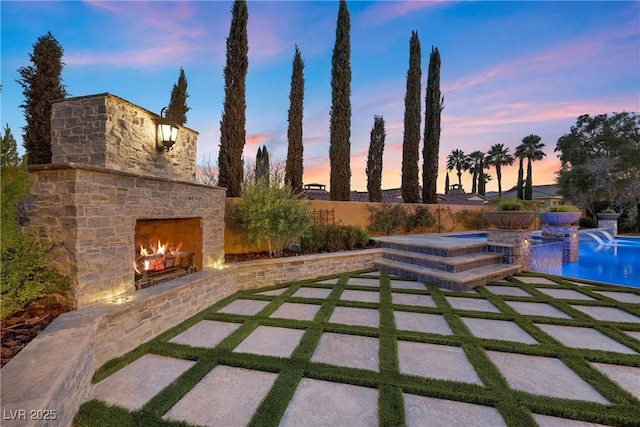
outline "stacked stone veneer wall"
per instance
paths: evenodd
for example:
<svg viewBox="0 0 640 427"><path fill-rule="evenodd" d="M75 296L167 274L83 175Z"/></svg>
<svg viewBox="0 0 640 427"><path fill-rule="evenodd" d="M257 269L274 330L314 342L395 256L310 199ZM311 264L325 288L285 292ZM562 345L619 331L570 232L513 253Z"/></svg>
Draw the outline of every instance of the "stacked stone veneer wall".
<svg viewBox="0 0 640 427"><path fill-rule="evenodd" d="M348 252L232 264L223 269L209 269L127 295L130 299L121 304L104 303L69 312L59 317L43 332L2 369L3 384L11 384L11 387L2 387L1 405L3 411L30 410L43 410L55 411L57 418L49 425L70 426L80 405L91 398L91 379L96 369L112 358L120 356L132 350L142 343L160 334L220 300L240 290L252 289L280 283L336 274L373 267L375 262L382 258L382 249ZM4 420L2 426L39 426L45 424L36 420Z"/></svg>
<svg viewBox="0 0 640 427"><path fill-rule="evenodd" d="M519 264L525 269L531 269L531 230L491 229L487 231L487 247L489 252L502 254L502 262L506 264Z"/></svg>
<svg viewBox="0 0 640 427"><path fill-rule="evenodd" d="M563 247L562 258L562 263L570 263L578 261L579 251L578 226L559 226L547 225L545 224L542 229L542 239L543 243L549 243L558 241L562 242Z"/></svg>
<svg viewBox="0 0 640 427"><path fill-rule="evenodd" d="M613 236L617 236L618 232L618 220L616 219L611 220L603 219L598 219L598 227L606 229L607 232Z"/></svg>
<svg viewBox="0 0 640 427"><path fill-rule="evenodd" d="M157 149L156 134L158 115L111 94L103 94L65 99L52 104L52 164L76 163L157 177L194 181L196 169L196 143L198 133L186 127L180 127L177 141L171 151L167 152Z"/></svg>
<svg viewBox="0 0 640 427"><path fill-rule="evenodd" d="M37 232L43 242L54 242L54 263L59 272L70 277L77 306L81 307L127 291L134 288L134 272L133 268L135 223L137 219L202 218L203 266L224 262L224 189L168 179L163 179L75 164L33 166L28 169L33 183L29 199L22 209L28 222L26 228Z"/></svg>

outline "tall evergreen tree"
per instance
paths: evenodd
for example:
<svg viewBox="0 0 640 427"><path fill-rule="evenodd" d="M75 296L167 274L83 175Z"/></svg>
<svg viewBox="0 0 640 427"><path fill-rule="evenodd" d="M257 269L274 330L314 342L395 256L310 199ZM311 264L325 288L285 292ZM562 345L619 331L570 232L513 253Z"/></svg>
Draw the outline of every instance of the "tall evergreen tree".
<svg viewBox="0 0 640 427"><path fill-rule="evenodd" d="M474 151L468 155L468 160L470 164L470 168L469 170L472 175L472 188L471 192L474 193L478 192L480 177L483 173L485 164L485 153L481 151Z"/></svg>
<svg viewBox="0 0 640 427"><path fill-rule="evenodd" d="M524 173L523 162L526 157L525 150L525 145L521 143L517 148L516 146L515 154L515 158L517 158L519 162L518 174L516 187L517 189L517 198L523 200L524 198Z"/></svg>
<svg viewBox="0 0 640 427"><path fill-rule="evenodd" d="M303 185L303 116L304 78L303 74L304 68L304 64L298 47L296 44L293 61L290 93L289 97L290 101L290 106L288 114L288 147L285 171L285 185L290 186L294 193L301 193Z"/></svg>
<svg viewBox="0 0 640 427"><path fill-rule="evenodd" d="M0 139L0 179L1 183L0 190L1 207L0 205L1 249L3 253L7 248L15 245L19 238L20 232L16 217L16 211L18 202L26 197L31 186L25 161L18 154L16 141L8 124L7 124L4 130L4 134Z"/></svg>
<svg viewBox="0 0 640 427"><path fill-rule="evenodd" d="M495 166L496 171L496 175L498 182L498 195L501 199L502 195L502 187L501 183L502 175L502 166L505 166L513 164L514 158L509 152L509 148L505 148L503 144L494 144L487 153L488 157L489 164Z"/></svg>
<svg viewBox="0 0 640 427"><path fill-rule="evenodd" d="M33 46L33 52L30 56L31 65L17 69L21 77L18 81L22 88L25 101L20 107L24 110L26 124L23 130L23 145L27 153L27 164L47 164L51 162L51 117L52 102L65 97L67 93L62 83L61 75L64 64L62 60L63 54L63 48L49 31L46 35L39 37L37 41Z"/></svg>
<svg viewBox="0 0 640 427"><path fill-rule="evenodd" d="M269 185L270 171L270 162L267 147L263 145L262 147L259 147L256 157L255 168L254 177L255 175L255 182L263 181L267 187Z"/></svg>
<svg viewBox="0 0 640 427"><path fill-rule="evenodd" d="M184 70L181 66L178 81L173 86L167 112L167 117L174 122L180 125L185 125L187 122L186 114L191 108L187 106L187 99L189 96L187 90L187 81Z"/></svg>
<svg viewBox="0 0 640 427"><path fill-rule="evenodd" d="M383 117L375 115L374 118L374 124L370 136L370 144L369 148L366 172L367 176L367 188L370 202L382 202L381 181L382 173L384 142L386 137L385 123Z"/></svg>
<svg viewBox="0 0 640 427"><path fill-rule="evenodd" d="M444 194L448 194L449 193L450 181L449 174L449 170L447 170L445 180L445 185Z"/></svg>
<svg viewBox="0 0 640 427"><path fill-rule="evenodd" d="M412 31L410 42L409 65L407 75L404 120L403 156L402 167L402 197L405 203L417 203L421 202L418 175L418 170L421 116L421 53L420 44L417 31Z"/></svg>
<svg viewBox="0 0 640 427"><path fill-rule="evenodd" d="M524 152L527 159L527 174L525 182L524 195L524 200L532 200L532 162L542 160L546 155L542 150L545 144L541 143L541 137L533 134L523 138L522 142L524 146Z"/></svg>
<svg viewBox="0 0 640 427"><path fill-rule="evenodd" d="M248 66L248 40L247 33L248 11L246 1L242 0L235 0L232 9L232 20L229 35L226 42L226 65L224 69L225 91L224 108L221 121L220 148L218 161L219 175L218 185L227 188L227 197L239 197L241 192L241 186L243 179L243 171L242 154L246 139L246 91L245 83Z"/></svg>
<svg viewBox="0 0 640 427"><path fill-rule="evenodd" d="M436 187L437 181L440 139L441 129L441 113L444 107L444 97L442 97L440 89L440 73L441 59L437 47L433 47L430 56L427 83L425 106L425 125L423 155L423 184L422 195L423 203L432 204L438 204Z"/></svg>
<svg viewBox="0 0 640 427"><path fill-rule="evenodd" d="M330 200L350 201L350 180L351 176L350 163L350 135L351 113L350 89L351 77L350 54L350 18L345 0L340 0L336 31L336 38L332 58L332 77L331 81L332 91L332 103L330 115L330 147L329 151L330 163Z"/></svg>

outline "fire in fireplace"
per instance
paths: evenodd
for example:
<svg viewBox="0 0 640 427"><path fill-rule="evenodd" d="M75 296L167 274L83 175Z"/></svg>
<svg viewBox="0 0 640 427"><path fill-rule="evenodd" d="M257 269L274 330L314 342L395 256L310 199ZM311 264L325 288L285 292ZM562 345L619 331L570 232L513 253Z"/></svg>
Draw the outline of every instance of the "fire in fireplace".
<svg viewBox="0 0 640 427"><path fill-rule="evenodd" d="M136 289L141 289L197 271L202 268L202 222L200 218L181 218L177 219L143 219L137 221L135 231L135 255L133 263Z"/></svg>

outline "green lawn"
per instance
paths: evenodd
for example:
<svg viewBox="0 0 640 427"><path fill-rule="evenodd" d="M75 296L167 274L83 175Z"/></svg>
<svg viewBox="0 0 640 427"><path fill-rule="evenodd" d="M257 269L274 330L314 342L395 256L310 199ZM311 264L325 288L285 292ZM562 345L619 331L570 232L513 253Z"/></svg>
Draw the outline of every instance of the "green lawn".
<svg viewBox="0 0 640 427"><path fill-rule="evenodd" d="M495 407L509 426L537 426L531 412L609 425L624 426L640 425L640 401L587 362L599 362L640 367L640 356L601 351L568 348L545 333L533 323L542 323L593 328L639 353L640 343L622 331L640 331L640 324L598 321L573 308L565 301L555 299L539 291L538 286L519 281L518 276L508 278L511 286L519 286L533 297L497 296L480 287L477 294L465 292L464 297L486 299L501 310L501 314L453 309L444 296L452 294L430 285L423 290L392 290L398 292L430 295L438 307L401 306L392 304L390 278L383 272L380 277L380 287L368 288L380 291L380 303L345 301L338 299L345 289L365 289L346 285L349 277L371 277L368 270L341 275L337 285L315 284L323 278L236 293L122 357L108 362L96 372L93 381L98 382L145 354L150 353L195 361L194 365L170 385L150 400L141 410L132 412L96 401L87 402L81 408L74 421L76 426L175 426L188 424L164 421L161 417L218 364L279 373L277 380L254 414L251 426L278 425L299 382L303 377L358 385L378 389L380 426L405 425L403 392ZM590 402L547 397L514 390L486 354L485 350L492 350L558 358L611 403L607 405ZM461 347L484 385L423 378L400 373L397 351L397 340L438 344ZM379 372L310 362L311 357L323 331L377 337L379 342ZM305 331L300 343L290 358L234 353L233 349L259 325L300 329ZM240 327L213 349L197 348L167 342L203 319L242 323ZM460 317L511 320L539 342L535 345L474 337ZM393 308L414 312L442 314L454 334L446 335L396 330ZM594 301L579 301L581 305L614 306L640 317L640 305L617 302L591 291L595 290L626 291L640 295L640 289L611 286L578 286L554 276L526 275L551 278L559 284L553 288L580 290ZM327 321L336 306L379 308L380 328L331 324ZM313 321L303 321L268 318L284 302L291 302L322 305ZM520 315L507 304L506 300L547 303L571 316L567 319ZM270 301L255 317L218 313L219 309L238 298ZM332 289L327 299L307 299L291 297L301 286ZM258 295L259 292L286 287L284 292L277 296Z"/></svg>

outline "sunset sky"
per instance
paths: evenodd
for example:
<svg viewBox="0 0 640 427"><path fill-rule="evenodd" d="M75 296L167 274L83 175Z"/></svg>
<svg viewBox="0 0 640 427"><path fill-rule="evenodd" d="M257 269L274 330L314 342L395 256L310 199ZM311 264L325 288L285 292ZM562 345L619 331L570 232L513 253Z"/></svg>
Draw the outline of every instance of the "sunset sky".
<svg viewBox="0 0 640 427"><path fill-rule="evenodd" d="M417 29L422 49L422 121L430 47L437 46L442 57L441 86L445 101L442 123L438 193L444 190L445 158L454 149L486 151L497 142L513 150L527 134L541 135L547 157L534 165L534 184L551 184L559 164L554 148L559 137L569 132L578 115L640 110L640 2L545 2L348 1L351 22L352 109L351 146L351 190L366 190L365 166L374 114L385 117L387 136L383 162L383 188L400 187L401 175L404 103L411 31ZM1 1L1 124L9 123L20 146L24 123L18 67L30 65L29 56L38 37L50 30L64 48L63 80L71 97L109 92L156 113L166 106L181 66L185 69L188 82L188 127L198 131L198 162L217 161L224 90L223 71L232 3L219 1L168 2L116 1L76 1L16 2ZM299 45L305 65L304 134L304 182L329 184L329 114L331 103L331 61L338 7L338 1L249 1L249 69L247 77L247 141L244 158L253 160L259 146L266 144L272 159L286 159L290 79L295 44ZM516 184L517 167L503 169L503 190ZM470 174L463 174L464 189L471 191ZM498 190L493 168L488 172L495 177L486 189Z"/></svg>

